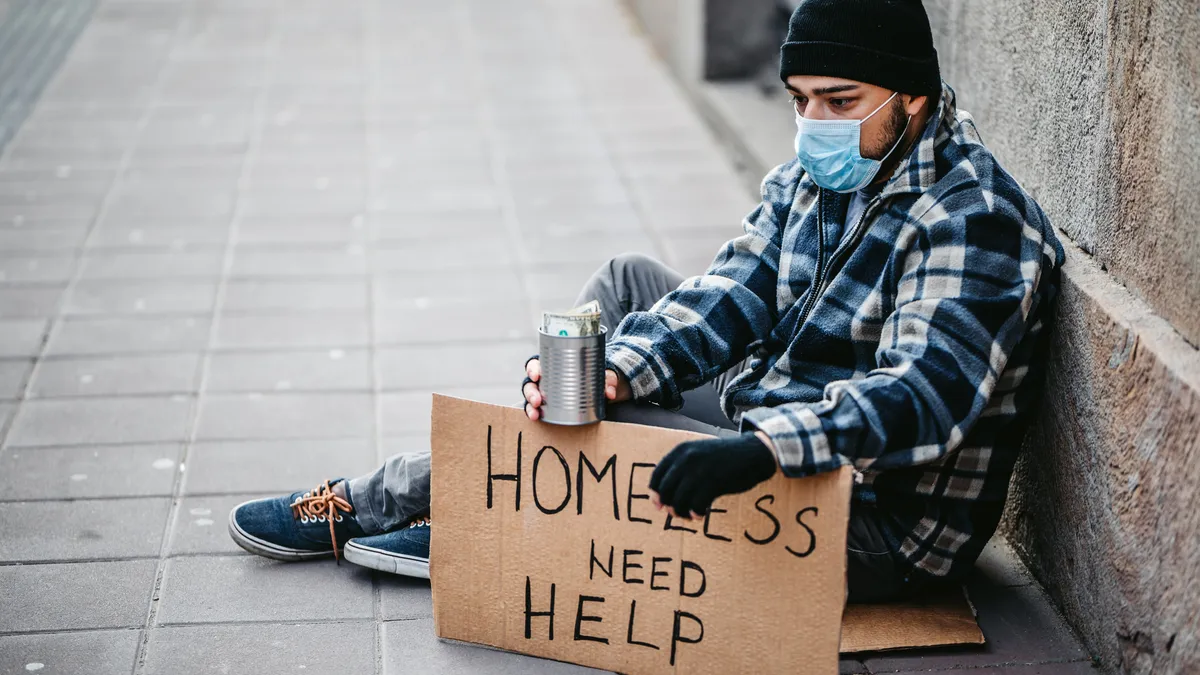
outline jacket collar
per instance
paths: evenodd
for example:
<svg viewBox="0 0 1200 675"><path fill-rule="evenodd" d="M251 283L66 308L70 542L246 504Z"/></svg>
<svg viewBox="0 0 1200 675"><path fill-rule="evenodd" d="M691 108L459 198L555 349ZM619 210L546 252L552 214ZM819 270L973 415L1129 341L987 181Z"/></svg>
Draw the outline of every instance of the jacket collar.
<svg viewBox="0 0 1200 675"><path fill-rule="evenodd" d="M934 113L927 122L926 126L914 147L896 168L890 180L885 185L879 196L883 198L906 194L923 193L932 188L938 180L936 164L936 151L944 144L957 135L956 128L958 124L955 94L952 88L943 82L941 95Z"/></svg>

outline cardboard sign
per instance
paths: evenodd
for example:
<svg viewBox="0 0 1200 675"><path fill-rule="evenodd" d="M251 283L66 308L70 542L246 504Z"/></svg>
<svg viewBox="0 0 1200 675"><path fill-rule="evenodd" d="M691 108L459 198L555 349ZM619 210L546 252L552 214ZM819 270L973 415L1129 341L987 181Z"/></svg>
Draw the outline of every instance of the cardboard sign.
<svg viewBox="0 0 1200 675"><path fill-rule="evenodd" d="M432 429L432 506L431 579L437 636L635 675L645 673L777 673L825 675L836 672L844 597L845 549L851 482L850 469L796 481L779 475L746 493L720 498L704 521L679 521L652 507L647 484L655 463L679 442L704 437L685 432L606 422L585 427L559 427L529 421L521 410L434 395Z"/></svg>

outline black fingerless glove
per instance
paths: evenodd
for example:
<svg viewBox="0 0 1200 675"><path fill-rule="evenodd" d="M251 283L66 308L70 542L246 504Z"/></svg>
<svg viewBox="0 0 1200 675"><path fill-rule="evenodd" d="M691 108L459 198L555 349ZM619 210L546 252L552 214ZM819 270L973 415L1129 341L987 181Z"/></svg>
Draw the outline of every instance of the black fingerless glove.
<svg viewBox="0 0 1200 675"><path fill-rule="evenodd" d="M745 433L739 436L686 442L674 448L657 465L651 477L650 488L656 492L664 505L671 506L681 517L692 513L703 516L717 497L746 491L773 476L777 468L777 462L773 452L753 433Z"/></svg>

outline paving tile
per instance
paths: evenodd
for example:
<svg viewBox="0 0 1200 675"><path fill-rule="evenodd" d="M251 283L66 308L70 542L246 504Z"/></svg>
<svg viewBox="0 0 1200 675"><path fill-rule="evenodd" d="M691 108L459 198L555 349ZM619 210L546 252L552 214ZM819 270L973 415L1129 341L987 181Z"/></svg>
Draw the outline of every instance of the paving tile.
<svg viewBox="0 0 1200 675"><path fill-rule="evenodd" d="M236 278L259 277L304 277L308 278L323 277L360 276L366 273L366 257L362 248L350 247L280 250L239 247L234 254L231 275Z"/></svg>
<svg viewBox="0 0 1200 675"><path fill-rule="evenodd" d="M413 389L420 390L449 387L502 385L510 384L517 388L525 375L523 366L526 360L537 351L534 341L530 341L442 346L414 345L377 350L376 357L383 389Z"/></svg>
<svg viewBox="0 0 1200 675"><path fill-rule="evenodd" d="M165 572L158 620L160 625L240 621L303 621L313 619L315 614L324 620L374 618L373 595L369 570L353 565L335 565L331 559L307 563L282 563L257 556L231 557L190 557L169 559ZM320 602L315 602L314 589L319 589Z"/></svg>
<svg viewBox="0 0 1200 675"><path fill-rule="evenodd" d="M839 675L871 675L865 664L856 659L848 657L842 657L839 661Z"/></svg>
<svg viewBox="0 0 1200 675"><path fill-rule="evenodd" d="M350 214L332 214L320 217L299 218L292 216L250 216L241 220L237 232L237 242L239 246L252 245L290 245L307 244L344 245L350 242L363 240L365 236L364 217L355 214L361 211L361 207Z"/></svg>
<svg viewBox="0 0 1200 675"><path fill-rule="evenodd" d="M0 493L4 500L55 499L75 499L101 497L158 496L171 494L182 445L132 445L28 448L10 448L0 451Z"/></svg>
<svg viewBox="0 0 1200 675"><path fill-rule="evenodd" d="M609 261L605 261L599 265L591 266L580 264L572 264L557 266L535 265L524 268L522 274L529 289L534 308L538 310L561 307L564 303L546 304L566 299L565 306L570 306L593 275L606 266Z"/></svg>
<svg viewBox="0 0 1200 675"><path fill-rule="evenodd" d="M977 608L980 626L988 642L981 648L963 649L925 650L868 657L863 659L872 673L908 670L925 670L959 668L973 668L1018 663L1066 662L1088 658L1071 631L1053 608L1042 590L1035 586L1004 588L982 587L972 588L971 597Z"/></svg>
<svg viewBox="0 0 1200 675"><path fill-rule="evenodd" d="M310 489L321 481L340 477L353 478L375 469L377 465L373 440L365 439L324 440L199 442L190 450L185 492L190 495L213 493L274 493L283 494Z"/></svg>
<svg viewBox="0 0 1200 675"><path fill-rule="evenodd" d="M613 257L628 252L642 253L654 257L661 257L653 240L645 234L629 232L617 234L605 233L597 235L576 234L565 236L556 236L544 234L523 237L521 243L521 259L529 266L576 264L592 270Z"/></svg>
<svg viewBox="0 0 1200 675"><path fill-rule="evenodd" d="M295 394L274 393L270 394L234 394L209 396L203 401L196 438L204 440L273 438L334 438L369 437L373 434L374 400L370 394Z"/></svg>
<svg viewBox="0 0 1200 675"><path fill-rule="evenodd" d="M5 611L0 613L0 632L48 631L66 629L139 627L145 622L157 564L155 560L0 566L0 588L5 589Z"/></svg>
<svg viewBox="0 0 1200 675"><path fill-rule="evenodd" d="M191 399L182 398L142 398L43 400L26 401L22 406L10 431L7 442L10 447L115 443L132 443L182 440L186 437L192 414Z"/></svg>
<svg viewBox="0 0 1200 675"><path fill-rule="evenodd" d="M432 618L387 622L383 626L383 671L385 675L398 675L411 672L413 664L422 664L422 672L431 675L472 675L485 672L498 674L503 673L548 674L562 675L606 672L594 669L459 643L445 642L435 638Z"/></svg>
<svg viewBox="0 0 1200 675"><path fill-rule="evenodd" d="M169 535L168 556L200 554L250 555L234 543L228 532L228 518L232 509L245 501L267 497L276 497L277 493L262 493L197 497L187 497L182 499Z"/></svg>
<svg viewBox="0 0 1200 675"><path fill-rule="evenodd" d="M41 349L48 327L48 322L44 320L0 320L0 357L32 357L37 356Z"/></svg>
<svg viewBox="0 0 1200 675"><path fill-rule="evenodd" d="M977 585L1001 587L1026 586L1035 583L1032 576L1005 539L998 535L990 540L976 562L971 586Z"/></svg>
<svg viewBox="0 0 1200 675"><path fill-rule="evenodd" d="M132 188L127 187L118 191L106 209L106 217L119 218L170 217L182 213L200 217L223 218L231 217L237 196L233 189L223 188L203 190L201 185L193 184L185 188L158 186L152 189ZM149 152L143 148L138 151L139 157L135 155L135 161L146 156ZM236 153L225 153L218 149L218 156L236 156Z"/></svg>
<svg viewBox="0 0 1200 675"><path fill-rule="evenodd" d="M380 313L376 318L376 339L380 344L494 342L500 340L532 339L535 335L535 327L528 317L527 308L517 299L477 299L469 302L434 299L414 303L409 311Z"/></svg>
<svg viewBox="0 0 1200 675"><path fill-rule="evenodd" d="M691 229L665 233L662 237L665 261L686 276L698 275L705 271L723 248L725 243L741 234L736 227L707 231L699 231Z"/></svg>
<svg viewBox="0 0 1200 675"><path fill-rule="evenodd" d="M184 282L151 280L136 282L81 281L74 286L66 304L65 313L72 314L200 314L212 311L217 287L216 281L196 281Z"/></svg>
<svg viewBox="0 0 1200 675"><path fill-rule="evenodd" d="M385 274L395 272L409 273L422 270L452 270L462 268L474 269L511 266L515 261L510 237L492 235L456 241L452 246L452 254L448 256L448 245L440 240L419 239L407 241L400 247L377 248L373 250L372 271Z"/></svg>
<svg viewBox="0 0 1200 675"><path fill-rule="evenodd" d="M178 675L196 675L214 673L229 675L257 675L261 673L370 673L375 667L375 626L373 622L223 626L161 626L151 632L146 655L145 672Z"/></svg>
<svg viewBox="0 0 1200 675"><path fill-rule="evenodd" d="M992 667L973 669L956 669L948 671L935 671L954 673L969 673L973 675L1098 675L1101 671L1095 668L1089 660L1079 662L1042 664L1034 665L1016 665ZM930 670L912 670L908 671L895 671L895 675L913 675L930 673ZM890 674L894 671L880 671L876 670L872 673L882 673L886 672Z"/></svg>
<svg viewBox="0 0 1200 675"><path fill-rule="evenodd" d="M8 562L54 561L125 557L152 557L158 555L171 502L166 498L95 500L63 502L9 502L0 512L0 560Z"/></svg>
<svg viewBox="0 0 1200 675"><path fill-rule="evenodd" d="M169 252L183 250L188 247L207 247L212 250L222 247L228 239L230 219L226 217L206 218L185 217L181 218L114 218L102 219L90 236L87 245L88 252L110 252L122 250L132 252L149 249L165 249Z"/></svg>
<svg viewBox="0 0 1200 675"><path fill-rule="evenodd" d="M476 270L464 270L451 273L428 272L416 275L379 276L374 279L376 308L390 312L418 308L439 300L477 300L482 297L499 298L506 303L518 303L524 292L522 280L515 268L488 268Z"/></svg>
<svg viewBox="0 0 1200 675"><path fill-rule="evenodd" d="M213 392L261 392L294 390L303 391L333 391L342 390L369 391L371 387L370 357L366 350L328 350L285 351L275 352L231 352L214 354L211 358L206 390Z"/></svg>
<svg viewBox="0 0 1200 675"><path fill-rule="evenodd" d="M187 251L180 250L171 252L123 252L100 255L92 254L82 258L81 281L108 280L199 278L217 277L222 273L224 254L221 250Z"/></svg>
<svg viewBox="0 0 1200 675"><path fill-rule="evenodd" d="M320 347L343 350L369 344L367 318L360 313L311 313L286 315L230 315L221 317L216 333L216 347L223 349L277 348L313 348Z"/></svg>
<svg viewBox="0 0 1200 675"><path fill-rule="evenodd" d="M58 675L93 675L100 673L116 675L133 672L138 645L141 639L141 630L104 630L98 631L0 636L0 673L14 673L43 672Z"/></svg>
<svg viewBox="0 0 1200 675"><path fill-rule="evenodd" d="M77 219L73 221L59 221L64 224L53 227L0 227L0 250L8 254L31 252L47 253L68 251L79 248L83 244L87 234L87 226L86 219ZM11 220L14 216L7 214L0 214L0 221Z"/></svg>
<svg viewBox="0 0 1200 675"><path fill-rule="evenodd" d="M348 310L366 309L367 304L367 287L364 280L333 280L311 281L285 280L233 280L228 283L222 305L222 311L231 312Z"/></svg>
<svg viewBox="0 0 1200 675"><path fill-rule="evenodd" d="M541 210L528 209L518 214L518 224L522 233L550 237L564 238L578 235L592 237L607 235L614 238L627 235L635 237L645 232L642 218L635 209L622 206L607 206L580 211L559 209Z"/></svg>
<svg viewBox="0 0 1200 675"><path fill-rule="evenodd" d="M428 435L430 428L430 420L432 401L432 392L405 392L385 393L380 395L380 421L383 435L387 437ZM517 407L521 400L520 387L520 379L516 385L500 387L468 388L451 388L439 389L437 393L478 401L508 406Z"/></svg>
<svg viewBox="0 0 1200 675"><path fill-rule="evenodd" d="M188 393L194 390L200 358L198 354L172 354L84 359L50 359L41 361L31 387L31 396L37 397Z"/></svg>
<svg viewBox="0 0 1200 675"><path fill-rule="evenodd" d="M65 283L71 279L76 263L75 258L70 256L39 257L19 256L21 257L0 258L0 282L14 282Z"/></svg>
<svg viewBox="0 0 1200 675"><path fill-rule="evenodd" d="M369 233L376 241L385 242L391 247L400 247L425 239L436 239L476 237L495 237L496 233L506 231L507 226L503 214L496 208L480 209L459 206L425 211L373 213L368 215ZM424 189L421 184L406 178L402 184L409 189ZM438 180L442 184L461 180L456 177ZM378 185L377 189L394 189L387 185Z"/></svg>
<svg viewBox="0 0 1200 675"><path fill-rule="evenodd" d="M23 392L26 381L34 363L28 360L5 360L0 362L0 400L7 399L15 399Z"/></svg>
<svg viewBox="0 0 1200 675"><path fill-rule="evenodd" d="M432 618L432 601L429 580L420 579L385 573L377 573L377 581L380 597L380 617L385 621Z"/></svg>
<svg viewBox="0 0 1200 675"><path fill-rule="evenodd" d="M32 318L53 316L56 312L59 300L63 293L63 286L48 286L8 287L0 286L0 318Z"/></svg>
<svg viewBox="0 0 1200 675"><path fill-rule="evenodd" d="M208 342L210 319L199 317L123 318L71 317L62 321L47 350L47 356L63 356L152 352L193 352L203 350Z"/></svg>

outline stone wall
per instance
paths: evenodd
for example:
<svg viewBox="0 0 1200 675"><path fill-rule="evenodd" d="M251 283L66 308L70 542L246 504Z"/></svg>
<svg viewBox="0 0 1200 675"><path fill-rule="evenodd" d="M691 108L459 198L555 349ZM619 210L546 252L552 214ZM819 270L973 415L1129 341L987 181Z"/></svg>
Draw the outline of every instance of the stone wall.
<svg viewBox="0 0 1200 675"><path fill-rule="evenodd" d="M926 0L945 78L956 89L962 107L974 114L989 146L1054 217L1054 222L1116 278L1172 324L1193 345L1200 345L1200 158L1200 9L1195 0L993 0L969 3L964 0Z"/></svg>
<svg viewBox="0 0 1200 675"><path fill-rule="evenodd" d="M1200 221L1200 10L1194 0L1111 0L1107 3L1058 0L927 0L945 78L957 90L960 106L974 115L989 147L1034 195L1078 249L1070 245L1045 404L1014 479L1005 526L1011 538L1109 673L1200 673L1200 385Z"/></svg>

